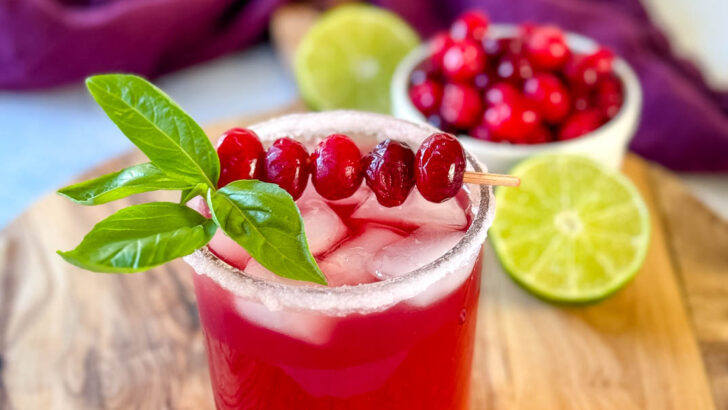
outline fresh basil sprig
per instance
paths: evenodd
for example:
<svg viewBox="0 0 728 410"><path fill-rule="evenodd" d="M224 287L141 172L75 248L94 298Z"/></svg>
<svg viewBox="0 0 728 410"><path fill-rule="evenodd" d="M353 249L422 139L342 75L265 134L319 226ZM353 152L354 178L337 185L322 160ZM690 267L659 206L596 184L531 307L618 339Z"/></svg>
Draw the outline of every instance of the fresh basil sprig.
<svg viewBox="0 0 728 410"><path fill-rule="evenodd" d="M155 202L127 207L96 224L75 249L58 253L71 264L96 272L127 273L143 271L188 254L208 243L218 227L244 248L263 266L283 277L326 284L326 280L309 250L301 216L291 196L277 185L252 180L236 181L218 190L217 184L220 173L220 163L214 148L200 126L163 92L144 79L133 75L110 74L88 77L86 84L93 97L120 129L151 161L91 180L65 187L57 192L80 204L98 205L139 193L157 190L181 190L181 203ZM208 219L183 204L199 194L206 197L214 219Z"/></svg>
<svg viewBox="0 0 728 410"><path fill-rule="evenodd" d="M158 190L181 190L192 189L192 184L169 177L152 163L144 163L129 167L123 170L59 189L58 193L79 204L86 205L99 205L135 194Z"/></svg>

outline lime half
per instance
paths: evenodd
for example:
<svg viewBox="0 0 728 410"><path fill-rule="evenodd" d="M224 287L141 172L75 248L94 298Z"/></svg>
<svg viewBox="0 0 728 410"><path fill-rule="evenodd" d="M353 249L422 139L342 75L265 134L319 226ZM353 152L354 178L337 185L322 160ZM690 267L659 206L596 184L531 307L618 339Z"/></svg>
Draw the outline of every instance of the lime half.
<svg viewBox="0 0 728 410"><path fill-rule="evenodd" d="M295 76L302 96L310 107L317 110L341 109L346 108L386 113L390 112L389 91L390 80L400 60L419 44L419 37L409 25L395 14L377 7L361 4L351 4L337 7L325 13L303 38L296 52L294 63Z"/></svg>
<svg viewBox="0 0 728 410"><path fill-rule="evenodd" d="M520 188L499 188L496 193L496 219L490 231L492 242L504 268L519 284L542 298L558 302L581 303L602 299L620 288L633 277L643 263L648 246L650 228L647 208L639 193L632 183L616 171L609 170L589 159L566 155L547 155L530 158L517 166L511 172L522 180Z"/></svg>

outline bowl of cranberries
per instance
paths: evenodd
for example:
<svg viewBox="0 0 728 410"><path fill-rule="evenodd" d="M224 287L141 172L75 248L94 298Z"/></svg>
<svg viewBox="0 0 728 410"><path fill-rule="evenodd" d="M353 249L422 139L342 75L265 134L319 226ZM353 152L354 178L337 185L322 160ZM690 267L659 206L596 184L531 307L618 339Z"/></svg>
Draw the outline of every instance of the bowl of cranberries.
<svg viewBox="0 0 728 410"><path fill-rule="evenodd" d="M474 153L495 172L506 172L523 158L544 152L568 152L587 156L613 168L618 167L639 120L642 98L639 80L626 62L592 40L577 34L564 32L556 26L528 24L517 25L489 24L486 14L471 10L460 16L452 25L449 31L438 33L403 59L393 77L391 91L394 116L414 121L428 122L444 131L457 135L465 147Z"/></svg>

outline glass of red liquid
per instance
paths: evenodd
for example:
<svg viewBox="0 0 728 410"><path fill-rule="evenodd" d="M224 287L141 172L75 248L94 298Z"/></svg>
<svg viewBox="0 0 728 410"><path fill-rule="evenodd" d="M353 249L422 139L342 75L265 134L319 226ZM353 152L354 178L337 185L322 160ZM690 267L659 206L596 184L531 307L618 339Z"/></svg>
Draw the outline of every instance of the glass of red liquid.
<svg viewBox="0 0 728 410"><path fill-rule="evenodd" d="M184 259L195 269L194 285L206 341L213 392L217 409L422 409L466 409L469 405L469 386L480 283L482 246L493 217L494 205L490 186L465 186L457 196L441 204L428 203L414 190L402 207L382 208L365 185L349 199L330 202L318 197L310 183L305 193L297 202L302 213L311 250L329 281L329 287L280 278L267 271L220 232L207 246ZM438 130L428 125L416 124L382 115L347 111L289 115L249 127L267 144L283 136L295 138L311 149L321 139L333 133L343 133L352 138L364 153L386 137L405 142L416 150L422 140ZM467 154L468 170L484 172L483 166Z"/></svg>

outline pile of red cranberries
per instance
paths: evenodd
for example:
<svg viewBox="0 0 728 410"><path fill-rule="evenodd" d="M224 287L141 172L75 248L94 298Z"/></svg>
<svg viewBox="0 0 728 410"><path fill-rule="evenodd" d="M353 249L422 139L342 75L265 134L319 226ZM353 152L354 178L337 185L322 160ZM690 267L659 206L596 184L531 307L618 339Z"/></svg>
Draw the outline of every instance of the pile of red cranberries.
<svg viewBox="0 0 728 410"><path fill-rule="evenodd" d="M428 137L421 145L416 153L405 143L391 139L382 140L371 152L363 156L355 143L344 134L333 134L320 141L310 156L301 143L286 137L278 139L265 151L256 133L249 129L235 128L224 133L218 143L217 151L221 164L221 174L218 185L222 187L234 181L242 179L255 179L277 184L291 195L294 200L300 197L307 185L309 176L318 194L329 200L343 199L354 194L364 180L374 193L379 203L386 207L398 206L404 202L415 185L422 196L429 201L439 203L455 196L462 186L465 167L465 154L459 142L451 134L435 133Z"/></svg>
<svg viewBox="0 0 728 410"><path fill-rule="evenodd" d="M578 54L569 49L562 31L556 26L527 24L521 25L515 37L499 38L488 36L488 17L479 11L467 11L454 21L449 31L437 34L430 40L430 56L411 73L409 95L415 107L435 126L451 133L463 133L482 140L520 144L535 144L576 138L596 129L616 115L622 105L623 95L621 83L612 71L613 54L602 46L590 54Z"/></svg>

